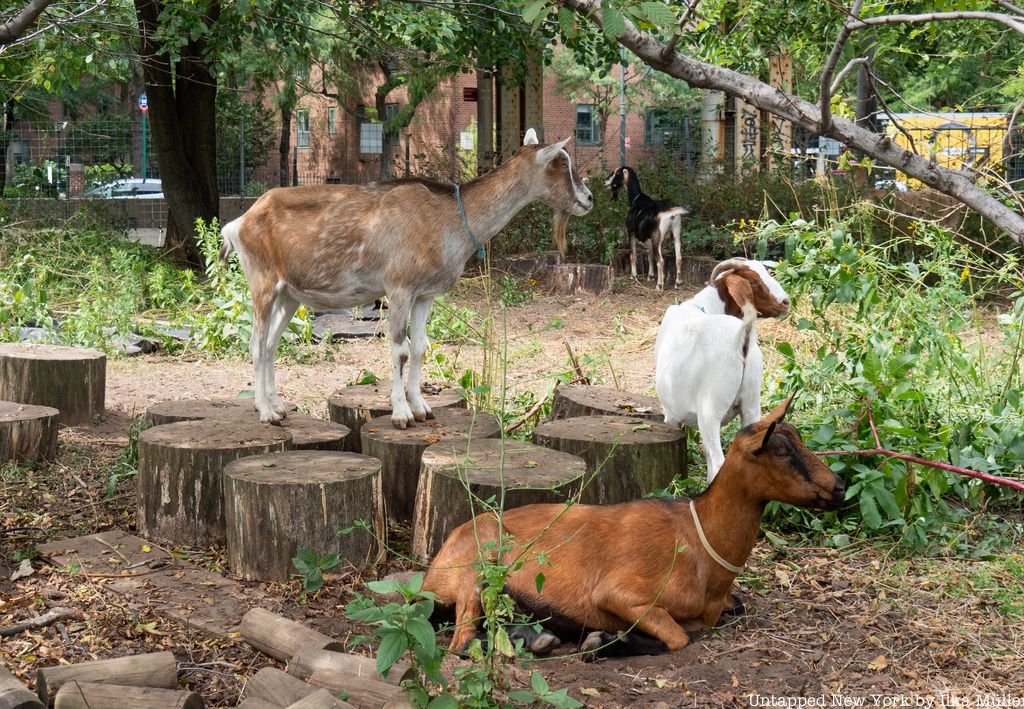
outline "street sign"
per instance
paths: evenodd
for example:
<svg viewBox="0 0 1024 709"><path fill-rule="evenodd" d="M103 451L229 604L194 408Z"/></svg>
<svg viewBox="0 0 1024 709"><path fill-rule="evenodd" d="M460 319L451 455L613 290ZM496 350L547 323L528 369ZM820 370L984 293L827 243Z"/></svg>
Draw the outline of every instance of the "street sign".
<svg viewBox="0 0 1024 709"><path fill-rule="evenodd" d="M628 136L626 137L625 138L625 146L627 149L631 147L631 140L629 136Z"/></svg>
<svg viewBox="0 0 1024 709"><path fill-rule="evenodd" d="M138 98L138 106L140 111L144 113L148 112L148 100L147 95L144 91Z"/></svg>

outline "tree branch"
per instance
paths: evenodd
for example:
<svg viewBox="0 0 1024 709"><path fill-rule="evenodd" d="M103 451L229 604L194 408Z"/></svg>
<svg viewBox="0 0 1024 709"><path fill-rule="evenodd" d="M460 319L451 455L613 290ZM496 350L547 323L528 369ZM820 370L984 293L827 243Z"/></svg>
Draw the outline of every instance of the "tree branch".
<svg viewBox="0 0 1024 709"><path fill-rule="evenodd" d="M847 22L846 26L853 30L857 30L872 27L897 24L926 24L932 22L956 20L981 20L990 21L1002 24L1024 35L1024 22L1002 13L979 11L955 11L920 14L905 14L887 15L858 19Z"/></svg>
<svg viewBox="0 0 1024 709"><path fill-rule="evenodd" d="M19 634L26 630L33 630L45 627L61 620L70 618L79 619L82 617L82 613L77 609L64 607L55 607L44 614L31 619L12 624L8 626L0 627L0 637L5 637Z"/></svg>
<svg viewBox="0 0 1024 709"><path fill-rule="evenodd" d="M819 123L819 130L823 132L828 129L831 123L831 98L834 91L831 77L837 65L845 44L853 30L848 22L844 22L822 72L820 79L819 101L821 117ZM848 13L848 17L857 18L864 0L856 0Z"/></svg>
<svg viewBox="0 0 1024 709"><path fill-rule="evenodd" d="M853 59L837 74L830 87L829 92L832 96L837 92L842 82L846 77L856 66L869 63L868 57L858 57Z"/></svg>
<svg viewBox="0 0 1024 709"><path fill-rule="evenodd" d="M996 4L1008 11L1008 12L1022 16L1024 16L1024 10L1018 7L1012 3L1007 0L995 0Z"/></svg>
<svg viewBox="0 0 1024 709"><path fill-rule="evenodd" d="M8 44L18 39L50 4L53 0L31 0L28 5L12 17L0 27L0 44Z"/></svg>
<svg viewBox="0 0 1024 709"><path fill-rule="evenodd" d="M753 77L719 66L694 59L677 51L663 59L665 44L649 33L639 30L629 19L625 18L626 31L617 39L649 66L685 81L693 87L724 91L736 95L757 108L810 130L816 130L820 123L821 112L818 106L796 96L788 94ZM961 201L995 224L1019 244L1024 245L1024 217L975 184L968 173L943 167L897 145L887 136L873 133L849 120L833 117L828 128L821 133L923 182L930 187ZM600 0L558 0L600 26Z"/></svg>

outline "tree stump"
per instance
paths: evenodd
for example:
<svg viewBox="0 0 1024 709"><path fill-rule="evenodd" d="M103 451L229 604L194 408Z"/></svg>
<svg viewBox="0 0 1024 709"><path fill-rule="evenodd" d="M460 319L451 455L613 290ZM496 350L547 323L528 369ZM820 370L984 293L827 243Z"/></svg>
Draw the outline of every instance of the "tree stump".
<svg viewBox="0 0 1024 709"><path fill-rule="evenodd" d="M429 561L454 529L489 508L509 509L535 503L560 503L571 499L585 479L587 463L581 458L519 440L475 439L471 442L463 441L438 443L424 450L413 519L413 556L423 562Z"/></svg>
<svg viewBox="0 0 1024 709"><path fill-rule="evenodd" d="M290 414L281 422L281 426L292 433L292 450L344 451L351 430L344 425L298 413Z"/></svg>
<svg viewBox="0 0 1024 709"><path fill-rule="evenodd" d="M382 461L382 479L386 512L389 520L407 523L412 521L422 454L427 447L442 441L462 441L495 437L500 434L500 426L495 416L473 412L460 408L449 407L436 410L435 418L405 429L398 429L393 426L389 414L369 420L361 428L361 448L364 453Z"/></svg>
<svg viewBox="0 0 1024 709"><path fill-rule="evenodd" d="M213 398L211 399L189 399L162 401L147 408L147 415L154 426L163 425L185 421L194 421L212 418L242 422L258 422L258 416L254 407L254 398ZM298 409L295 404L285 402L289 415Z"/></svg>
<svg viewBox="0 0 1024 709"><path fill-rule="evenodd" d="M328 400L329 415L330 421L347 426L350 430L343 449L352 452L362 453L360 431L361 426L372 419L392 413L390 398L392 384L390 380L382 380L373 384L355 385L346 387L335 392ZM448 407L466 408L466 400L461 391L455 388L441 389L425 384L421 389L426 403L435 412L440 409Z"/></svg>
<svg viewBox="0 0 1024 709"><path fill-rule="evenodd" d="M621 391L610 387L591 385L569 385L557 387L554 394L551 417L555 419L571 418L581 416L610 415L630 416L658 421L664 421L664 414L659 401L654 397Z"/></svg>
<svg viewBox="0 0 1024 709"><path fill-rule="evenodd" d="M611 266L599 264L586 264L562 263L551 266L546 277L546 284L549 291L555 294L566 295L577 295L583 293L595 295L606 295L611 293L614 276L613 270Z"/></svg>
<svg viewBox="0 0 1024 709"><path fill-rule="evenodd" d="M385 533L380 461L355 453L305 450L275 453L250 457L228 463L224 469L224 497L227 526L227 544L229 564L233 575L246 580L286 582L295 571L292 561L300 547L309 547L321 556L336 553L343 561L359 567L374 561L384 552L380 542ZM347 535L338 535L339 530L352 527L356 520L366 520L374 534L358 529Z"/></svg>
<svg viewBox="0 0 1024 709"><path fill-rule="evenodd" d="M58 448L58 434L59 412L56 408L0 401L0 463L11 461L18 463L52 459L56 457Z"/></svg>
<svg viewBox="0 0 1024 709"><path fill-rule="evenodd" d="M0 709L45 709L45 705L12 674L0 665Z"/></svg>
<svg viewBox="0 0 1024 709"><path fill-rule="evenodd" d="M291 433L279 427L255 423L237 423L214 419L173 423L148 429L140 435L138 445L137 524L142 535L192 546L222 544L225 540L225 526L222 478L224 467L235 459L284 450L290 446Z"/></svg>
<svg viewBox="0 0 1024 709"><path fill-rule="evenodd" d="M58 408L61 425L72 426L88 423L96 416L103 415L105 398L105 355L95 350L34 344L0 344L0 400Z"/></svg>
<svg viewBox="0 0 1024 709"><path fill-rule="evenodd" d="M667 424L623 416L585 416L542 423L534 430L533 439L537 444L582 457L586 462L590 477L581 494L580 501L586 504L623 502L639 498L667 486L676 475L686 475L686 437L684 431Z"/></svg>

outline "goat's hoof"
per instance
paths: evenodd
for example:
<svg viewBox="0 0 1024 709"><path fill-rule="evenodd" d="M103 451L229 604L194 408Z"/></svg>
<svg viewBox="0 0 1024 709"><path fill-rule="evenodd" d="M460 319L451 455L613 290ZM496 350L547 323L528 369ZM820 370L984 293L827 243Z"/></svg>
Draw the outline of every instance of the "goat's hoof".
<svg viewBox="0 0 1024 709"><path fill-rule="evenodd" d="M416 422L423 422L427 420L427 416L425 411L419 411L413 410L413 417Z"/></svg>
<svg viewBox="0 0 1024 709"><path fill-rule="evenodd" d="M552 633L546 631L537 634L536 636L530 639L527 649L535 655L546 655L550 653L553 648L560 644L560 640Z"/></svg>
<svg viewBox="0 0 1024 709"><path fill-rule="evenodd" d="M392 423L395 428L403 430L410 427L414 427L415 425L413 420L402 419L398 418L392 418Z"/></svg>
<svg viewBox="0 0 1024 709"><path fill-rule="evenodd" d="M580 646L581 654L581 658L586 662L591 662L600 659L599 651L609 644L617 639L616 635L602 631L592 631L586 638Z"/></svg>

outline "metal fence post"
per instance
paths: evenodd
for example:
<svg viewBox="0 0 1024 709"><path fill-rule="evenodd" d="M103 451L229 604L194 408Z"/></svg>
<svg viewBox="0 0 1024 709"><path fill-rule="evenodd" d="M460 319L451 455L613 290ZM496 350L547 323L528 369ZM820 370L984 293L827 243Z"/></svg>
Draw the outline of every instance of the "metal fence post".
<svg viewBox="0 0 1024 709"><path fill-rule="evenodd" d="M239 168L240 172L239 179L239 197L245 197L245 136L244 119L241 119L239 125Z"/></svg>

